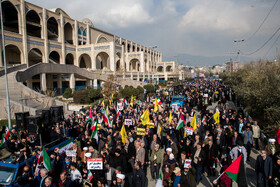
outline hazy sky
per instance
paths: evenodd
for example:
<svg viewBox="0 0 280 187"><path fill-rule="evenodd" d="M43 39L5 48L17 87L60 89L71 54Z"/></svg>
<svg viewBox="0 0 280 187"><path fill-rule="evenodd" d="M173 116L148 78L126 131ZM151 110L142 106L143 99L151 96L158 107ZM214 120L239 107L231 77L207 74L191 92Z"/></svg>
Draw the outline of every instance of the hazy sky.
<svg viewBox="0 0 280 187"><path fill-rule="evenodd" d="M211 57L215 59L216 56L227 56L224 58L236 58L236 54L239 49L242 56L240 59L247 57L256 59L260 58L275 59L277 48L280 42L280 37L277 43L280 32L279 30L269 43L258 52L251 55L247 55L261 47L273 34L280 26L280 2L277 2L270 15L257 33L252 37L250 37L258 28L272 7L276 0L40 0L28 0L30 2L48 9L55 8L61 8L67 12L73 19L81 20L85 18L91 19L95 27L99 28L119 36L146 46L158 46L158 50L162 52L164 60L175 60L179 58L181 63L193 65L194 58L197 62L202 57ZM245 42L234 43L234 40L242 40L243 38ZM208 64L212 64L206 60L201 63ZM192 55L189 59L187 54Z"/></svg>

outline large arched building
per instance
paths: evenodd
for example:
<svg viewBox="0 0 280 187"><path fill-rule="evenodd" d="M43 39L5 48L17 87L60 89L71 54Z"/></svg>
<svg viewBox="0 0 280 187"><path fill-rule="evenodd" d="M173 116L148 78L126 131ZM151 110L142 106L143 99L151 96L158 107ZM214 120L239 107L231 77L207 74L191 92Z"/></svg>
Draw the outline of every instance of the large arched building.
<svg viewBox="0 0 280 187"><path fill-rule="evenodd" d="M117 36L94 27L93 23L88 19L83 19L81 22L73 19L65 12L60 8L49 10L21 0L2 0L3 17L5 41L6 59L8 66L14 66L20 64L26 64L26 69L41 63L48 63L66 65L70 65L85 69L90 72L101 75L108 74L114 74L120 79L125 79L141 81L148 80L167 80L179 78L178 64L174 62L162 62L162 54L152 48L147 47ZM62 89L68 87L74 89L80 86L92 86L97 87L101 82L97 79L88 79L84 77L73 74L56 73L56 71L44 73L43 69L40 74L23 81L25 85L31 88L37 88L43 91L55 88ZM3 67L3 57L1 57L0 67ZM2 50L0 54L3 55Z"/></svg>

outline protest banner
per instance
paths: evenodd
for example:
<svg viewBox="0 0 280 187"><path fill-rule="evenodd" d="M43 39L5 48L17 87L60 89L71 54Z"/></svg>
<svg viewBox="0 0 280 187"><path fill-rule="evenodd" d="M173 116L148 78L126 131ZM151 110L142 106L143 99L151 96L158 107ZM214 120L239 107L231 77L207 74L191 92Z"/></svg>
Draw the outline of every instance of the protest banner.
<svg viewBox="0 0 280 187"><path fill-rule="evenodd" d="M154 123L150 123L146 124L146 127L149 128L154 128Z"/></svg>
<svg viewBox="0 0 280 187"><path fill-rule="evenodd" d="M191 159L185 159L184 168L189 168L189 165L191 165Z"/></svg>
<svg viewBox="0 0 280 187"><path fill-rule="evenodd" d="M87 162L87 169L90 170L102 170L103 168L103 159L101 158L91 158L93 159L88 159Z"/></svg>
<svg viewBox="0 0 280 187"><path fill-rule="evenodd" d="M125 119L125 120L124 124L129 126L132 125L132 119Z"/></svg>
<svg viewBox="0 0 280 187"><path fill-rule="evenodd" d="M69 157L76 157L76 152L73 150L66 150L66 156Z"/></svg>
<svg viewBox="0 0 280 187"><path fill-rule="evenodd" d="M189 127L185 127L185 133L189 135L193 135L193 128Z"/></svg>
<svg viewBox="0 0 280 187"><path fill-rule="evenodd" d="M117 103L117 110L119 111L123 110L123 103Z"/></svg>
<svg viewBox="0 0 280 187"><path fill-rule="evenodd" d="M145 128L137 128L137 135L145 135Z"/></svg>

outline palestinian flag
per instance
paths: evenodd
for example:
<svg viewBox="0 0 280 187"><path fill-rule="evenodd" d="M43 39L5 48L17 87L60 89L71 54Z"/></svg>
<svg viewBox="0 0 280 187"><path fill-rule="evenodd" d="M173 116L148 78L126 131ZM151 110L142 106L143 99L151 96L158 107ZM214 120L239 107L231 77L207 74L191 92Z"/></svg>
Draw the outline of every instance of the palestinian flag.
<svg viewBox="0 0 280 187"><path fill-rule="evenodd" d="M70 150L68 149L72 148L73 144L73 140L71 139L67 140L69 141L64 141L59 147L58 145L59 151L60 154L66 152L66 150Z"/></svg>
<svg viewBox="0 0 280 187"><path fill-rule="evenodd" d="M179 121L177 125L176 130L178 130L186 124L185 120L181 112L180 114Z"/></svg>
<svg viewBox="0 0 280 187"><path fill-rule="evenodd" d="M159 174L159 178L158 178L156 183L156 187L162 187L163 186L162 181L163 183L162 173Z"/></svg>
<svg viewBox="0 0 280 187"><path fill-rule="evenodd" d="M87 180L91 181L93 178L93 176L90 170L89 169L87 173L88 175Z"/></svg>
<svg viewBox="0 0 280 187"><path fill-rule="evenodd" d="M97 119L95 123L94 124L94 126L93 124L91 129L92 131L92 138L95 138L97 143L98 143L98 136L97 123Z"/></svg>
<svg viewBox="0 0 280 187"><path fill-rule="evenodd" d="M126 99L125 97L124 100L124 107L127 108L128 104L127 100Z"/></svg>
<svg viewBox="0 0 280 187"><path fill-rule="evenodd" d="M42 149L43 161L43 163L44 167L49 171L51 171L52 167L51 163L50 158L48 155L48 154L45 149L43 145Z"/></svg>
<svg viewBox="0 0 280 187"><path fill-rule="evenodd" d="M4 127L6 127L5 130L5 139L8 139L10 135L11 134L9 129L7 125Z"/></svg>
<svg viewBox="0 0 280 187"><path fill-rule="evenodd" d="M238 187L246 187L248 186L246 176L244 164L244 160L243 155L241 155L223 172L225 173L234 181L238 184Z"/></svg>
<svg viewBox="0 0 280 187"><path fill-rule="evenodd" d="M0 147L0 149L5 142L5 135L3 133L2 136Z"/></svg>
<svg viewBox="0 0 280 187"><path fill-rule="evenodd" d="M90 108L90 111L89 116L87 120L89 124L92 124L93 117L92 112L92 108Z"/></svg>

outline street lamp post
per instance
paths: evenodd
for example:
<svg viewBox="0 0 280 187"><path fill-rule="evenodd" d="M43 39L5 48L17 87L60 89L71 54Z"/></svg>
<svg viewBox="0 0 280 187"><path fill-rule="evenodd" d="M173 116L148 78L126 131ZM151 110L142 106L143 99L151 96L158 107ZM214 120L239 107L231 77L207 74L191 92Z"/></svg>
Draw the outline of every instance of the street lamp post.
<svg viewBox="0 0 280 187"><path fill-rule="evenodd" d="M8 122L9 128L10 130L12 126L11 123L11 119L10 106L10 102L8 86L7 68L6 59L5 42L4 29L3 21L2 8L2 4L0 1L1 21L1 27L2 43L3 54L4 68L5 73L6 89L6 94L7 104L8 118Z"/></svg>

